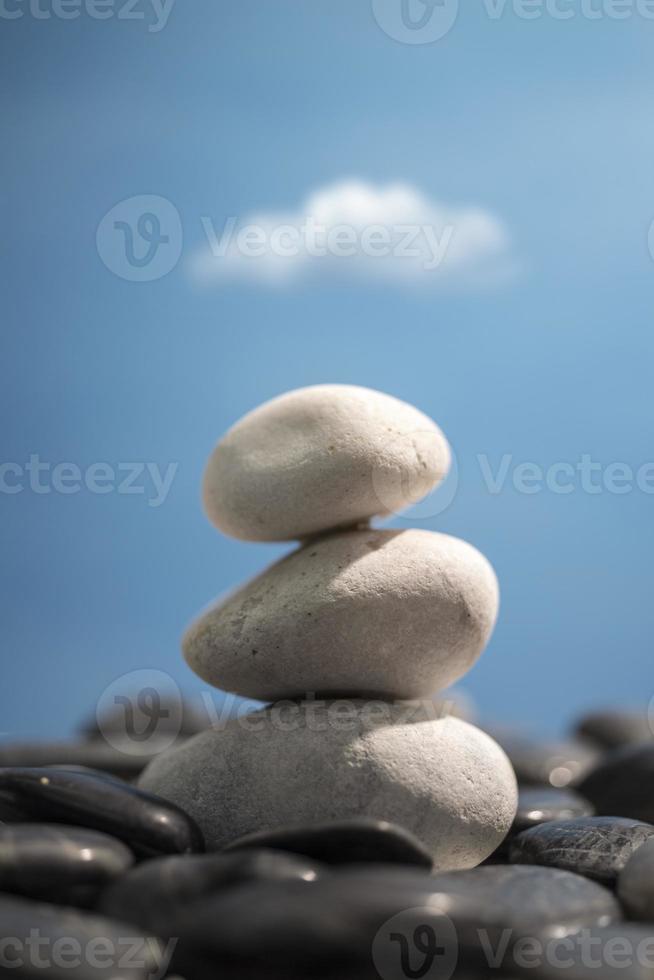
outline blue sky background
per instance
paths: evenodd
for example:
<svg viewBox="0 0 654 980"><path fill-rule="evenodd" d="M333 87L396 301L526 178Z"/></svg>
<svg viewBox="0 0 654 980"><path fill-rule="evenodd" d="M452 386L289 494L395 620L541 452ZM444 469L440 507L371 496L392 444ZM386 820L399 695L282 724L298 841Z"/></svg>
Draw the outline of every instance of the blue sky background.
<svg viewBox="0 0 654 980"><path fill-rule="evenodd" d="M654 23L641 17L524 21L508 9L500 20L490 20L481 1L466 2L451 33L431 45L398 44L378 27L369 0L177 1L163 31L149 32L147 20L35 19L0 20L0 97L5 136L0 162L4 308L1 345L2 462L26 463L32 453L49 463L177 462L173 486L163 506L149 508L146 494L0 494L3 578L0 598L5 650L1 729L24 736L66 734L92 709L105 686L130 669L161 667L192 692L201 689L180 658L179 637L186 622L214 596L260 569L286 549L228 541L209 526L200 510L199 487L205 459L218 436L246 410L286 389L327 381L370 385L413 402L437 420L452 441L459 461L459 488L451 507L420 525L465 537L489 555L501 580L503 609L491 645L465 683L487 717L560 732L580 708L613 701L645 708L653 693L652 494L517 493L509 480L501 494L488 493L476 456L486 454L494 470L504 454L545 467L589 454L599 463L624 462L636 468L652 459L653 263L646 240L654 212ZM491 289L401 290L382 283L341 284L326 277L280 290L245 283L201 289L188 274L188 259L203 242L201 215L221 224L227 215L293 208L314 189L351 176L376 184L402 180L437 201L480 205L499 217L509 231L521 274ZM118 201L150 193L172 201L183 219L182 259L169 275L150 283L126 281L106 268L95 249L97 224Z"/></svg>

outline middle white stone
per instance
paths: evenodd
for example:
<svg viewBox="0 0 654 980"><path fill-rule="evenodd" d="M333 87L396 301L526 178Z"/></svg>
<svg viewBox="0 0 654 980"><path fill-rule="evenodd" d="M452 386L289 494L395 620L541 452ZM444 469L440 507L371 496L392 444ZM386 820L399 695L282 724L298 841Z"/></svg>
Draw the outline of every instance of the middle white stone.
<svg viewBox="0 0 654 980"><path fill-rule="evenodd" d="M306 696L316 692L323 696L372 696L402 699L428 697L467 673L486 645L498 613L498 584L491 565L479 551L465 541L440 533L414 529L349 531L314 540L276 563L203 614L187 631L182 645L188 665L209 684L231 692L265 701Z"/></svg>

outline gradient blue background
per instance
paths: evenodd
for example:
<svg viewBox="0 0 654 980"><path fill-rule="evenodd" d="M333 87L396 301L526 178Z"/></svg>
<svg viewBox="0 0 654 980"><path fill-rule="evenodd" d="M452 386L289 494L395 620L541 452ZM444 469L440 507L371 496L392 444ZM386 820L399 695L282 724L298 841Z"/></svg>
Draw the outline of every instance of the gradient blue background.
<svg viewBox="0 0 654 980"><path fill-rule="evenodd" d="M150 508L144 495L0 494L4 676L0 729L21 736L66 734L91 710L105 686L125 671L159 666L192 692L201 690L179 654L179 633L192 615L215 595L255 572L285 548L238 543L220 536L204 519L198 499L202 468L214 441L242 412L286 389L328 380L374 386L411 401L438 420L456 448L460 470L459 492L447 512L421 524L470 539L492 559L502 585L502 611L491 645L465 683L486 716L557 732L584 706L611 701L645 707L652 694L652 566L654 497L643 494L518 494L509 483L498 496L487 493L476 457L483 452L496 468L503 453L546 466L589 454L602 464L652 460L653 264L646 241L654 210L654 24L637 17L622 21L488 19L480 3L465 3L454 31L435 44L408 47L380 31L367 0L178 1L164 30L150 34L144 21L0 19L0 94L6 139L1 153L3 316L1 351L2 460L23 463L35 452L46 462L178 462L177 478L163 507ZM309 190L351 175L374 182L405 180L436 200L477 203L503 218L523 268L517 279L495 290L437 294L325 282L274 291L246 285L201 290L188 277L185 260L204 241L200 220L296 206ZM102 265L94 241L99 220L116 202L138 194L160 194L174 203L184 220L184 257L172 273L153 284L123 281Z"/></svg>

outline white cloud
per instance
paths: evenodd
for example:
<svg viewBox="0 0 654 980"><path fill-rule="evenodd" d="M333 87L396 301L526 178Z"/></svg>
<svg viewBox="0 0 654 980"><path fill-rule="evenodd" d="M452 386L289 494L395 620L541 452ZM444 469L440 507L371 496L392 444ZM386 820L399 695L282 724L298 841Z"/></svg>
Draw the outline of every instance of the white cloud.
<svg viewBox="0 0 654 980"><path fill-rule="evenodd" d="M395 284L452 285L478 286L491 283L507 276L513 270L508 233L500 219L482 208L445 205L429 199L409 184L372 185L359 180L346 180L312 192L296 211L251 213L242 219L232 217L221 223L202 218L206 241L192 260L191 270L195 278L204 283L242 281L284 286L308 279L341 279Z"/></svg>

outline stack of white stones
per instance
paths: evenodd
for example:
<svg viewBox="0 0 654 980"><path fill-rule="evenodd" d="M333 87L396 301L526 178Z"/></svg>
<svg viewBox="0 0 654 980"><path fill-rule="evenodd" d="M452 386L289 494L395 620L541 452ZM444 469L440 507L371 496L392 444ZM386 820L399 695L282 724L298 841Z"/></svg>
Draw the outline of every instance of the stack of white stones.
<svg viewBox="0 0 654 980"><path fill-rule="evenodd" d="M467 673L486 645L498 612L498 586L492 567L476 549L459 539L426 530L379 530L369 527L371 518L397 512L431 491L448 474L450 449L440 429L419 410L385 394L360 387L325 385L289 392L246 415L217 443L203 479L205 508L212 523L230 536L255 541L301 540L301 546L205 612L188 630L183 643L187 663L210 685L273 704L258 713L205 732L150 764L140 784L181 806L198 821L212 850L253 831L363 815L393 821L414 832L432 850L436 869L471 868L492 853L510 827L516 810L517 784L509 761L493 740L467 722L433 712L433 695Z"/></svg>

